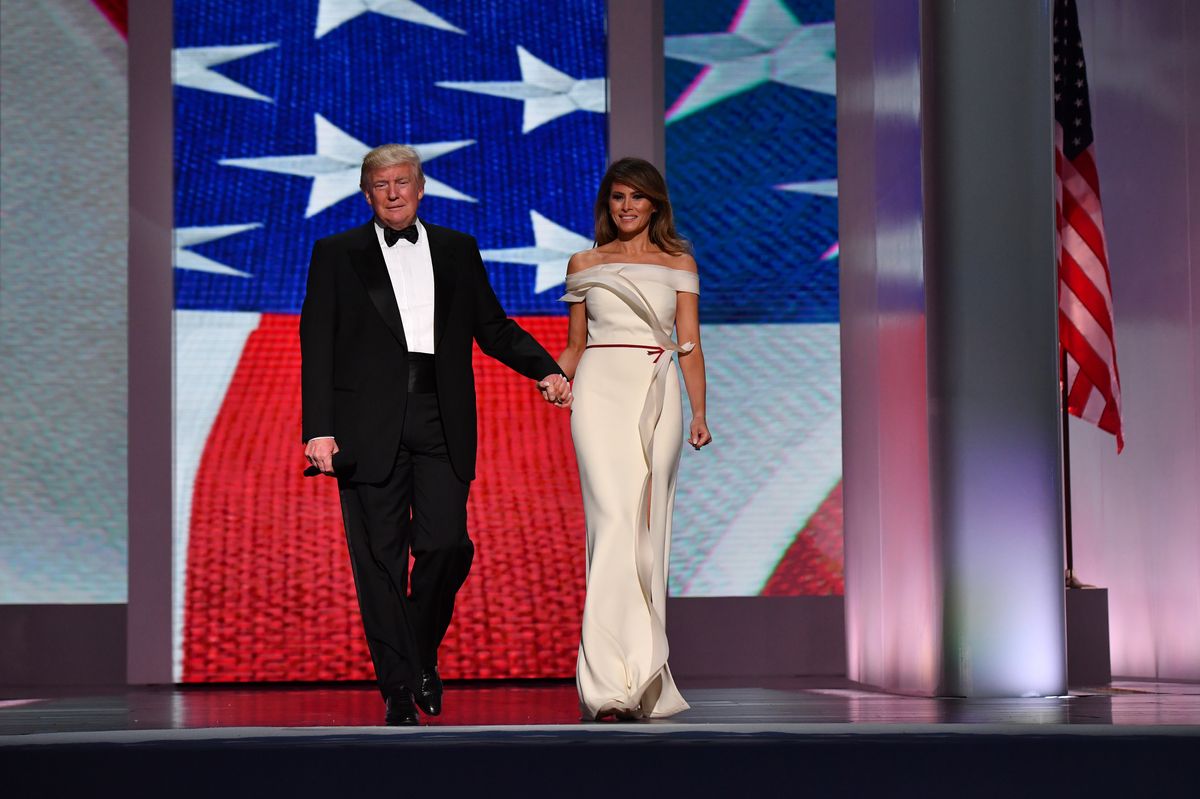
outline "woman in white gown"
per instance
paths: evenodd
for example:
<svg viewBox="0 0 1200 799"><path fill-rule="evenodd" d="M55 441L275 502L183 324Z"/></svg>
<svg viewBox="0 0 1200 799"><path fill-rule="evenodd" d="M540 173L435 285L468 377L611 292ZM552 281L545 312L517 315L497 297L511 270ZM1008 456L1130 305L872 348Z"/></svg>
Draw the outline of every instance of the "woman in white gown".
<svg viewBox="0 0 1200 799"><path fill-rule="evenodd" d="M602 181L595 207L596 247L574 255L569 261L564 300L570 303L568 343L558 362L573 384L571 429L579 467L587 530L587 588L577 666L577 684L583 716L589 719L666 717L688 708L668 670L665 610L672 513L683 434L681 395L674 354L678 356L692 411L687 440L697 451L712 441L705 419L705 374L698 319L699 278L695 261L675 229L664 179L651 163L627 157L612 164Z"/></svg>

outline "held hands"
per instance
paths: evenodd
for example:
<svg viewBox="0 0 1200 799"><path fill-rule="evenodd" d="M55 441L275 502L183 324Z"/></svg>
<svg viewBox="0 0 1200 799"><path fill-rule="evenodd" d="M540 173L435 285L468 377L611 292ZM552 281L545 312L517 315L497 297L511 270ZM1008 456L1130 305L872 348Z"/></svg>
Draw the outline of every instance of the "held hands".
<svg viewBox="0 0 1200 799"><path fill-rule="evenodd" d="M340 451L334 438L316 438L309 441L306 446L304 454L309 463L316 467L324 474L333 475L333 466L332 462L333 454Z"/></svg>
<svg viewBox="0 0 1200 799"><path fill-rule="evenodd" d="M561 408L569 408L574 400L569 381L561 374L552 374L537 383L538 388L545 400Z"/></svg>
<svg viewBox="0 0 1200 799"><path fill-rule="evenodd" d="M712 437L707 426L704 416L694 416L691 421L689 429L688 443L696 450L700 450L704 446L712 442Z"/></svg>

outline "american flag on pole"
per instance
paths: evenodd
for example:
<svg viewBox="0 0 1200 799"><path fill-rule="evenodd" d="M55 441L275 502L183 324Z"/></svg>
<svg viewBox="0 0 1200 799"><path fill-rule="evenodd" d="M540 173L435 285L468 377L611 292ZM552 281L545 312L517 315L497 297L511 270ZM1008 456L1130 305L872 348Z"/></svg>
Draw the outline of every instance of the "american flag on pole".
<svg viewBox="0 0 1200 799"><path fill-rule="evenodd" d="M1056 130L1056 202L1058 238L1059 308L1060 345L1065 353L1065 380L1068 412L1116 436L1118 453L1124 445L1120 410L1121 395L1115 348L1111 284L1094 147L1085 65L1075 0L1056 0L1054 14L1054 87Z"/></svg>

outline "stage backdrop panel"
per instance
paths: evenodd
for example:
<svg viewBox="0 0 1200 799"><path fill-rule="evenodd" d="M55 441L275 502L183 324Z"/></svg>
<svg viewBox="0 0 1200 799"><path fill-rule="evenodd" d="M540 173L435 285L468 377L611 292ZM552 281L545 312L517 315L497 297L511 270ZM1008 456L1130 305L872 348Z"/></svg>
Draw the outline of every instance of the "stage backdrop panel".
<svg viewBox="0 0 1200 799"><path fill-rule="evenodd" d="M701 273L701 313L708 378L708 417L715 443L701 452L685 451L680 474L671 573L672 595L842 594L841 456L834 32L833 0L666 0L665 15L667 175L681 232L693 242Z"/></svg>
<svg viewBox="0 0 1200 799"><path fill-rule="evenodd" d="M605 40L603 0L558 3L552 15L541 2L429 2L368 10L362 3L177 0L175 7L176 243L175 676L183 681L365 679L373 676L359 621L334 480L303 478L297 325L313 241L370 219L370 212L358 189L359 162L370 147L393 140L417 145L428 175L422 217L477 236L494 285L506 309L556 354L565 344L565 307L559 301L568 255L590 244L592 194L605 167ZM480 355L477 360L481 431L479 477L472 489L468 517L478 553L440 662L446 677L538 677L566 675L573 671L584 581L582 513L567 414L544 404L530 382Z"/></svg>
<svg viewBox="0 0 1200 799"><path fill-rule="evenodd" d="M392 140L416 144L428 174L423 217L477 236L493 283L506 309L557 355L565 343L566 306L559 302L568 255L591 245L594 194L606 164L605 5L599 0L558 3L552 15L541 2L433 2L369 12L361 3L176 1L174 43L176 196L174 661L176 679L186 681L369 679L372 675L358 614L333 480L303 478L297 326L312 242L370 218L358 188L358 162L369 147ZM841 549L832 59L831 4L767 5L791 21L775 61L813 72L812 81L746 87L700 112L667 116L683 230L698 246L715 447L686 455L675 533L676 595L841 593ZM479 355L480 466L469 504L469 524L478 552L439 663L448 678L563 677L573 673L584 586L584 521L567 414L545 405L528 382ZM759 4L698 4L689 31L721 30ZM724 127L745 114L741 124L773 124L783 148L765 133L708 164L709 150L747 137ZM668 61L669 96L697 95L694 64Z"/></svg>
<svg viewBox="0 0 1200 799"><path fill-rule="evenodd" d="M123 15L111 21L92 3L64 0L28 3L4 1L0 27L0 91L2 95L0 173L0 434L6 462L0 481L0 605L124 603L127 595L126 410L126 285L128 104L127 61Z"/></svg>

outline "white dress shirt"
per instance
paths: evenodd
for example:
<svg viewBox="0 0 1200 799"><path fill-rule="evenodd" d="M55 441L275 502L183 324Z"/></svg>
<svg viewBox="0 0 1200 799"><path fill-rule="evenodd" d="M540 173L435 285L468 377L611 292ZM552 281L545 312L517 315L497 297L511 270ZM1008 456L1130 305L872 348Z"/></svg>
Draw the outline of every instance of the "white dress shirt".
<svg viewBox="0 0 1200 799"><path fill-rule="evenodd" d="M434 287L433 269L427 232L421 223L417 220L418 237L416 243L400 237L390 248L384 239L384 228L376 222L375 229L402 320L406 340L409 352L434 354Z"/></svg>

